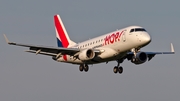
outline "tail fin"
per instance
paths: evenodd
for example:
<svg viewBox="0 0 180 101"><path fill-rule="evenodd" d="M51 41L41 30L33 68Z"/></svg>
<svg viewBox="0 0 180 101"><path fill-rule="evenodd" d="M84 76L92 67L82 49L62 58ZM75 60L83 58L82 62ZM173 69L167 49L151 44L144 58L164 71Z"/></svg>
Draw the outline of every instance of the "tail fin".
<svg viewBox="0 0 180 101"><path fill-rule="evenodd" d="M61 19L59 15L55 15L54 18L55 28L57 41L58 47L63 47L67 48L72 46L76 44L75 42L71 41L65 28Z"/></svg>

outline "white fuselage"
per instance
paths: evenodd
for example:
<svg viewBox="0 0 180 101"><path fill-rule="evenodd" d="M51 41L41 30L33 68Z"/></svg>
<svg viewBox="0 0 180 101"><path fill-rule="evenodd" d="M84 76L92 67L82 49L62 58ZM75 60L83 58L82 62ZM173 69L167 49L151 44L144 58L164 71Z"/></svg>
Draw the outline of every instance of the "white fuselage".
<svg viewBox="0 0 180 101"><path fill-rule="evenodd" d="M140 48L150 43L151 39L150 35L141 27L137 26L132 26L125 28L109 33L92 39L79 43L71 48L79 48L80 50L89 49L98 49L102 51L102 53L100 54L92 60L91 61L87 61L88 64L93 64L98 63L111 61L119 59L123 57L126 53L131 51L131 49L136 48ZM81 64L85 62L78 59L74 59L73 56L65 55L56 60L62 62L77 64ZM66 58L66 59L63 58L67 57ZM137 32L136 30L137 28Z"/></svg>

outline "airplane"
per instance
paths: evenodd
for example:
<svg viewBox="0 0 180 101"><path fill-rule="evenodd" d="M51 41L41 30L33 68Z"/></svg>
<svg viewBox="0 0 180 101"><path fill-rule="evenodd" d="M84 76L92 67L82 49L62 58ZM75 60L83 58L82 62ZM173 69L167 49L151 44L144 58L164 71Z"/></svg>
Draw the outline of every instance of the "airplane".
<svg viewBox="0 0 180 101"><path fill-rule="evenodd" d="M126 59L137 65L145 63L146 61L150 61L155 55L160 54L173 54L175 53L174 48L172 42L171 45L171 52L146 52L139 50L142 48L146 46L151 42L151 38L147 31L142 27L138 26L131 26L118 30L109 33L95 38L90 39L86 41L78 43L76 43L70 39L63 23L60 16L57 14L58 15L54 15L55 33L56 31L57 45L59 47L44 46L40 45L36 45L24 44L12 42L9 41L5 34L4 33L4 37L6 41L9 45L14 45L18 46L29 47L29 50L25 51L26 52L45 55L50 56L51 56L54 61L68 63L79 65L79 69L82 73L82 71L88 72L89 68L88 64L89 65L91 65L101 63L107 63L110 61L117 61L117 65L113 68L113 72L115 73L119 73L119 74L123 73L123 68L120 64Z"/></svg>

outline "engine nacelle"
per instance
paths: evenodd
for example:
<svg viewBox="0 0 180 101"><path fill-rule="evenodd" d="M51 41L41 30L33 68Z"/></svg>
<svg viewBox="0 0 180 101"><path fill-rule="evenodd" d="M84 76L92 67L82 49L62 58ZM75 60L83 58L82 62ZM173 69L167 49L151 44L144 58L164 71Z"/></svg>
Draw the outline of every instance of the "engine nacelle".
<svg viewBox="0 0 180 101"><path fill-rule="evenodd" d="M85 61L93 59L95 55L94 51L91 49L84 49L86 50L82 50L78 56L79 59L83 61Z"/></svg>
<svg viewBox="0 0 180 101"><path fill-rule="evenodd" d="M135 54L137 55L135 56L133 56L131 60L132 63L137 64L141 64L147 61L147 54L144 52L139 52Z"/></svg>

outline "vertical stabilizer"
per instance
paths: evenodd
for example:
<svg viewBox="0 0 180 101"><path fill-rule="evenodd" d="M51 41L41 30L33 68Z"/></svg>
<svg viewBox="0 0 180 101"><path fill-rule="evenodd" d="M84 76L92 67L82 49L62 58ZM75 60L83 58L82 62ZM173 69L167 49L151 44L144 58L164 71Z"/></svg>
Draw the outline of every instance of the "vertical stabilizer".
<svg viewBox="0 0 180 101"><path fill-rule="evenodd" d="M58 47L63 47L67 48L75 45L76 43L70 40L70 39L67 32L61 19L59 15L55 15L54 18L55 28L57 41Z"/></svg>

